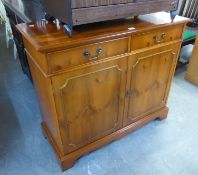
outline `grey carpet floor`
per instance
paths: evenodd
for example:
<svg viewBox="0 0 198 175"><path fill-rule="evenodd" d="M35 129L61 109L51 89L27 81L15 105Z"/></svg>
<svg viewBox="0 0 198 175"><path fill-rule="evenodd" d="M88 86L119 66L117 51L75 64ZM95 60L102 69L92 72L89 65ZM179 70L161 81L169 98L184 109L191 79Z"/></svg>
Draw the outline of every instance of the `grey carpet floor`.
<svg viewBox="0 0 198 175"><path fill-rule="evenodd" d="M170 111L167 120L162 121L156 120L150 123L144 127L130 134L123 138L85 156L78 160L73 168L63 173L61 171L55 156L47 140L44 139L40 128L41 116L39 109L37 100L33 86L27 78L22 72L20 66L19 61L13 59L13 48L7 49L5 45L5 37L1 25L0 40L0 175L95 175L198 175L198 87L191 84L184 80L185 69L179 69L175 75L168 104Z"/></svg>

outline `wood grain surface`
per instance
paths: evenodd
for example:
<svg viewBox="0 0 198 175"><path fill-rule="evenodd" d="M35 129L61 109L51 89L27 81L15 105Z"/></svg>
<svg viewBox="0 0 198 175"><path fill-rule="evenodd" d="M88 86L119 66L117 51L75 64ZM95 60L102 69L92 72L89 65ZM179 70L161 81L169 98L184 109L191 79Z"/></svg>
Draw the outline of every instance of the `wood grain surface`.
<svg viewBox="0 0 198 175"><path fill-rule="evenodd" d="M74 34L72 38L69 38L65 33L62 25L56 24L57 25L47 22L40 22L24 24L17 25L18 30L22 33L24 38L32 44L37 51L58 50L65 48L69 48L95 42L99 42L113 38L120 38L120 36L128 36L134 33L136 34L154 29L156 29L160 27L173 26L177 24L182 24L190 21L188 18L177 16L172 24L170 13L162 12L152 14L139 16L138 19L129 19L98 23L79 26L74 28Z"/></svg>
<svg viewBox="0 0 198 175"><path fill-rule="evenodd" d="M141 16L136 20L123 20L115 22L81 26L80 28L76 28L74 37L68 38L60 26L49 23L41 22L26 24L21 24L17 26L23 37L34 83L37 93L43 118L42 119L42 126L61 164L62 171L72 167L77 159L83 155L117 139L157 118L163 119L167 117L168 109L166 105L182 41L182 37L185 26L189 19L181 17L176 17L174 21L171 21L168 13L158 13ZM86 50L90 55L84 54ZM100 47L100 53L96 52Z"/></svg>

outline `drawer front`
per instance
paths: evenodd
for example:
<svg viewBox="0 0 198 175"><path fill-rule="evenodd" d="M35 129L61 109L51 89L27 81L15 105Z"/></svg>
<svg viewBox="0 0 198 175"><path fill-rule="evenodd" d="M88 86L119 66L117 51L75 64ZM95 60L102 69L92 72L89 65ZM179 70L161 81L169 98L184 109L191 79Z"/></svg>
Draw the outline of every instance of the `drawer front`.
<svg viewBox="0 0 198 175"><path fill-rule="evenodd" d="M154 31L146 33L136 34L138 35L132 35L131 44L131 50L133 51L135 50L144 48L152 46L166 42L173 41L175 40L182 39L183 30L183 26L173 26L170 28L163 28L159 30Z"/></svg>
<svg viewBox="0 0 198 175"><path fill-rule="evenodd" d="M48 52L47 57L49 68L50 73L54 73L70 67L77 66L82 64L86 64L92 62L96 62L102 59L103 59L114 56L124 54L128 52L128 37L124 38L94 44L88 45L83 46L56 52L49 53Z"/></svg>

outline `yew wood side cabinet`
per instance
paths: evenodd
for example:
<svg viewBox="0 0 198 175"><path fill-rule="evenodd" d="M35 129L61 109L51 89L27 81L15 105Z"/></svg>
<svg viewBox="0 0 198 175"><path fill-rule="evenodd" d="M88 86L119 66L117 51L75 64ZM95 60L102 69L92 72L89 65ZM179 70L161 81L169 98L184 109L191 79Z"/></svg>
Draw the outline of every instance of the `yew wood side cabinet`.
<svg viewBox="0 0 198 175"><path fill-rule="evenodd" d="M19 24L17 27L22 34L35 87L38 97L42 114L42 127L61 164L62 169L65 170L73 166L75 161L83 155L117 139L157 118L163 119L167 117L168 109L166 106L168 96L177 61L178 55L182 41L182 37L185 26L189 19L177 16L172 22L170 18L170 14L162 12L140 16L136 19L127 19L80 26L75 28L73 37L69 38L65 33L63 28L60 24L55 25L44 21L26 24Z"/></svg>

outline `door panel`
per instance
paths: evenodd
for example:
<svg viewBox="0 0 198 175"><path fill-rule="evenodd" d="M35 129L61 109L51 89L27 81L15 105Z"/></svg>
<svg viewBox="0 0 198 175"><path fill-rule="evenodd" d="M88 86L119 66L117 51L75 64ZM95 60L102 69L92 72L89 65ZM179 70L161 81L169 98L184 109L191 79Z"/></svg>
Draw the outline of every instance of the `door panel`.
<svg viewBox="0 0 198 175"><path fill-rule="evenodd" d="M177 56L180 44L176 44L178 45L173 45L147 51L137 53L133 55L129 58L129 65L127 89L126 107L127 113L125 121L125 125L129 124L143 117L148 114L157 110L165 106L166 104L168 94L170 85L174 71L177 60Z"/></svg>
<svg viewBox="0 0 198 175"><path fill-rule="evenodd" d="M124 105L124 99L126 80L127 58L123 56L123 58L113 61L90 67L64 74L64 75L53 77L53 84L55 91L55 99L56 103L59 113L59 122L61 130L62 135L63 145L66 145L65 150L66 153L71 152L71 151L88 143L90 143L104 136L113 132L118 129L122 126L122 120Z"/></svg>

